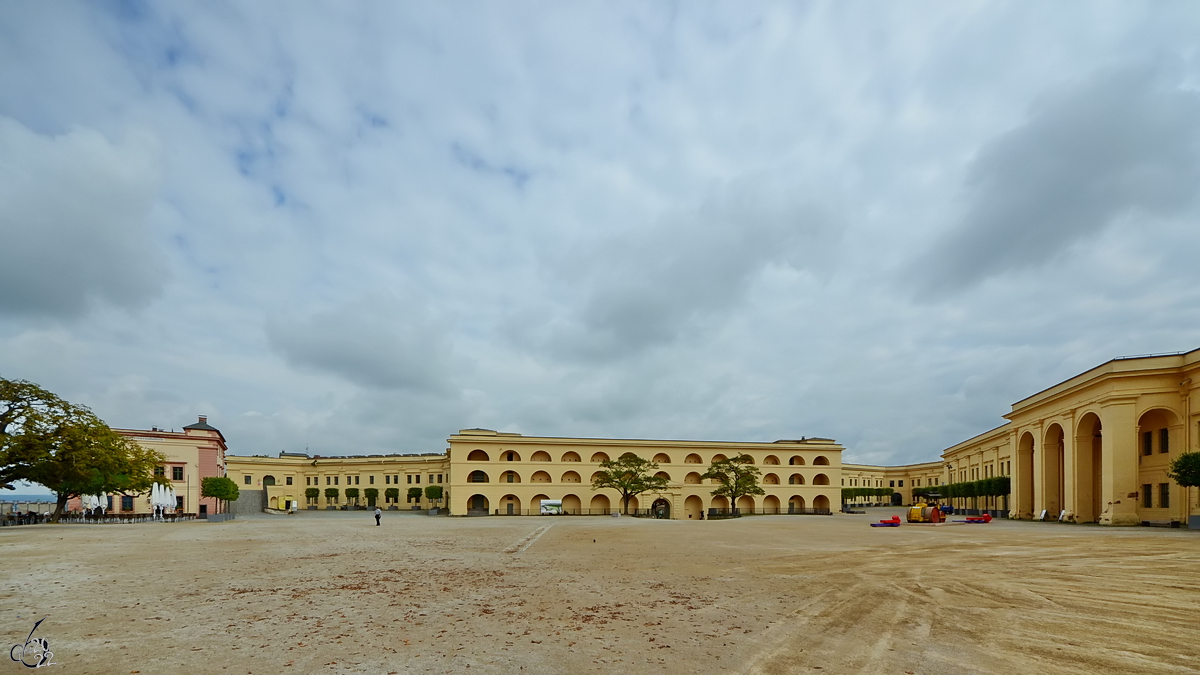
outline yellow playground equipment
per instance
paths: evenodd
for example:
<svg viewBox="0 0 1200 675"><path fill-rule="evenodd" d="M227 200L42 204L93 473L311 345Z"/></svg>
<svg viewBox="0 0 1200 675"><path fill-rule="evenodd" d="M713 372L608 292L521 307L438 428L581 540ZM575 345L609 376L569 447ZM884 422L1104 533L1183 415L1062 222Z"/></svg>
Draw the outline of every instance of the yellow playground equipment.
<svg viewBox="0 0 1200 675"><path fill-rule="evenodd" d="M907 515L907 522L912 523L938 523L945 522L945 517L940 507L936 502L940 495L934 494L926 494L925 501L914 504L909 508Z"/></svg>

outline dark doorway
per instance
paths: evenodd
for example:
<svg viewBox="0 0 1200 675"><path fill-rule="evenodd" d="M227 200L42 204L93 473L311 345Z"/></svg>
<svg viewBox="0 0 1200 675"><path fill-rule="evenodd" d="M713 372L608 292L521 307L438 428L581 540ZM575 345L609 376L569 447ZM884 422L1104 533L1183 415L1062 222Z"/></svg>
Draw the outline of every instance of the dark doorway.
<svg viewBox="0 0 1200 675"><path fill-rule="evenodd" d="M903 500L902 494L898 492L894 492L891 496L891 506L902 506Z"/></svg>
<svg viewBox="0 0 1200 675"><path fill-rule="evenodd" d="M670 502L665 499L657 499L652 506L652 511L653 517L660 519L670 519Z"/></svg>

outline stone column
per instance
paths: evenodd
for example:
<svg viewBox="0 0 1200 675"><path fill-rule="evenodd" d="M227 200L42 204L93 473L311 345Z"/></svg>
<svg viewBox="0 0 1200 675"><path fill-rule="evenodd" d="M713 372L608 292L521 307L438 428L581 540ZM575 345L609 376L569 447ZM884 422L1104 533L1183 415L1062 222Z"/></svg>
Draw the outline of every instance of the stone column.
<svg viewBox="0 0 1200 675"><path fill-rule="evenodd" d="M1135 412L1135 397L1110 399L1102 403L1101 415L1102 431L1102 474L1101 479L1103 512L1099 524L1120 526L1139 525L1141 520L1138 514L1138 453L1137 422Z"/></svg>

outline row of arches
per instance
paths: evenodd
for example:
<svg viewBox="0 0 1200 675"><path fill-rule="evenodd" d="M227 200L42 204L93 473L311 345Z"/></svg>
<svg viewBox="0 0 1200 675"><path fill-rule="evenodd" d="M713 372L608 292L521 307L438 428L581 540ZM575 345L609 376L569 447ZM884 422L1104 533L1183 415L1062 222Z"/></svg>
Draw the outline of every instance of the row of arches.
<svg viewBox="0 0 1200 675"><path fill-rule="evenodd" d="M1098 522L1104 513L1104 450L1105 432L1102 418L1095 412L1088 412L1078 418L1072 435L1059 421L1048 424L1040 435L1026 430L1018 440L1014 465L1014 505L1019 514L1030 514L1036 510L1045 510L1051 517L1068 510L1078 522ZM1161 496L1142 494L1145 484L1168 483L1165 467L1172 448L1180 446L1171 440L1181 426L1178 415L1169 409L1153 408L1138 416L1132 452L1138 455L1138 478L1131 490L1143 489L1136 494L1137 512L1149 508L1163 508ZM1118 465L1123 460L1114 457L1109 464ZM1113 487L1114 496L1125 491ZM1069 454L1067 440L1073 440ZM1125 445L1122 451L1129 452L1129 446Z"/></svg>
<svg viewBox="0 0 1200 675"><path fill-rule="evenodd" d="M480 448L468 452L467 461L491 461L490 454ZM521 454L516 451L499 451L497 461L522 462ZM536 451L530 457L531 462L553 462L551 455L545 451ZM568 451L561 456L560 462L582 462L581 455L574 451ZM591 454L589 462L598 463L610 460L610 455L602 450ZM673 464L672 457L666 453L657 453L651 461L660 464ZM686 464L705 464L700 455L695 453L689 453L682 462ZM800 466L806 465L806 459L800 455L793 455L787 460L787 465ZM831 465L828 457L819 454L811 461L814 466ZM769 455L763 459L763 465L781 465L780 457L773 455ZM728 460L726 455L718 453L711 458L711 462Z"/></svg>
<svg viewBox="0 0 1200 675"><path fill-rule="evenodd" d="M488 483L492 482L489 474L483 470L474 470L468 476L468 483ZM523 483L521 475L515 471L502 471L499 476L498 482L507 483ZM565 471L557 482L564 483L582 483L582 477L577 471ZM549 483L553 482L551 474L545 471L535 471L530 477L530 483ZM780 474L768 473L762 476L762 485L782 485ZM793 473L787 477L787 485L807 485L805 475L799 473ZM683 478L683 484L703 484L703 479L699 472L690 472ZM811 485L830 485L830 479L825 473L819 473L812 477ZM669 481L673 480L669 472L661 471L655 474ZM592 482L600 472L595 472L588 482ZM710 480L711 484L717 484L716 480Z"/></svg>
<svg viewBox="0 0 1200 675"><path fill-rule="evenodd" d="M551 499L545 494L534 495L526 505L517 495L507 494L499 498L495 504L484 494L474 494L466 499L467 513L498 513L508 515L537 514L540 509L541 501ZM778 496L766 495L759 503L750 495L740 497L736 508L745 513L760 511L764 513L799 513L809 508L827 511L830 507L830 499L824 495L815 495L810 508L802 495L792 495L784 505ZM577 494L566 494L560 498L563 511L568 514L603 515L621 509L621 503L604 494L595 494L585 503ZM684 500L684 513L688 518L699 519L705 507L705 498L692 494ZM726 512L730 507L729 500L722 495L707 499L708 508ZM656 510L665 506L669 518L670 501L664 499L654 499L653 504ZM639 510L642 501L633 496L629 504L630 510Z"/></svg>

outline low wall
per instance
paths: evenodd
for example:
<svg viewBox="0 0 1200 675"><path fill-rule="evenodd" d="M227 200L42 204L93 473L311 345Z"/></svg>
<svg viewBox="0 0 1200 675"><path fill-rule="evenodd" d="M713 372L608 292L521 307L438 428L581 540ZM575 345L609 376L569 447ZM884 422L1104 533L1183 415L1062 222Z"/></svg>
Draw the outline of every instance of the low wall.
<svg viewBox="0 0 1200 675"><path fill-rule="evenodd" d="M239 497L236 501L228 502L228 512L233 514L244 515L254 515L262 513L267 503L266 498L266 490L247 490L243 489L239 491Z"/></svg>

